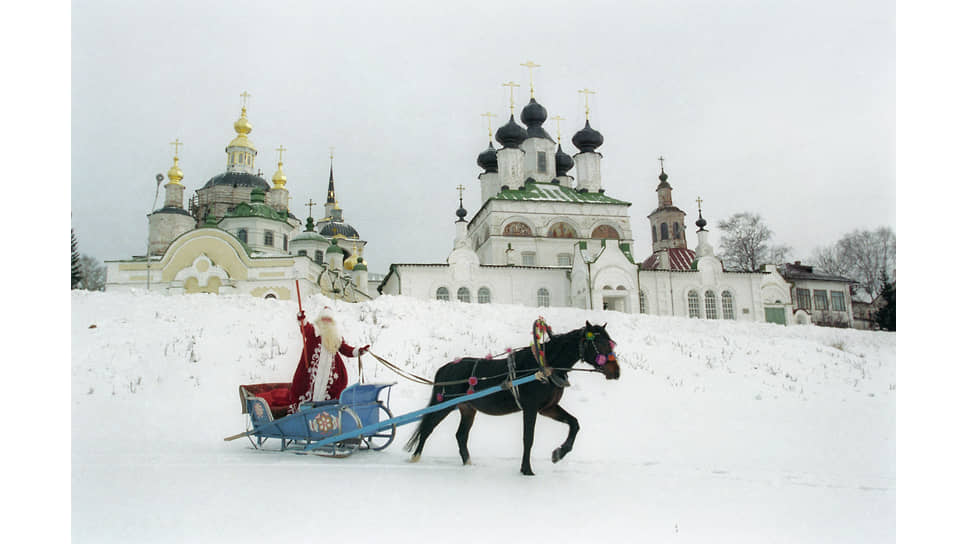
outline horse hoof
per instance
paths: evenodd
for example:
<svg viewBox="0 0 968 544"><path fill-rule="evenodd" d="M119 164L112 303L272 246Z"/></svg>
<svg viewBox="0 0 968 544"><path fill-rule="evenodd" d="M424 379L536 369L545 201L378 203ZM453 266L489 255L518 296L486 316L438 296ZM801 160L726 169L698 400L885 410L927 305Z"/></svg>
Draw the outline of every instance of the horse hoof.
<svg viewBox="0 0 968 544"><path fill-rule="evenodd" d="M464 466L472 465L471 459L469 458L462 462Z"/></svg>
<svg viewBox="0 0 968 544"><path fill-rule="evenodd" d="M563 454L561 452L560 447L559 449L555 449L552 454L552 459L553 463L557 463L558 462L563 458Z"/></svg>
<svg viewBox="0 0 968 544"><path fill-rule="evenodd" d="M415 454L410 458L409 462L411 463L415 463L419 461L421 456L420 454Z"/></svg>
<svg viewBox="0 0 968 544"><path fill-rule="evenodd" d="M534 472L529 469L527 470L522 469L521 472L523 475L528 476L535 476Z"/></svg>

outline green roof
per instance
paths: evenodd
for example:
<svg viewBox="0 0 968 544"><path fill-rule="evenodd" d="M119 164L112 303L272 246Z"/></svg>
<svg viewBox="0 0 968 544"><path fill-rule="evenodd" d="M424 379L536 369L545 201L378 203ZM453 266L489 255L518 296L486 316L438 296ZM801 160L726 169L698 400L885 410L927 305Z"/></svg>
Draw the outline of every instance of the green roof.
<svg viewBox="0 0 968 544"><path fill-rule="evenodd" d="M616 204L631 206L631 203L610 197L598 192L580 192L574 189L551 183L534 182L525 184L523 189L507 189L500 192L492 198L499 200L541 201L587 203Z"/></svg>
<svg viewBox="0 0 968 544"><path fill-rule="evenodd" d="M287 218L286 214L277 212L268 205L260 202L243 202L233 207L235 208L225 214L225 217L235 218L242 217L260 217L285 222Z"/></svg>

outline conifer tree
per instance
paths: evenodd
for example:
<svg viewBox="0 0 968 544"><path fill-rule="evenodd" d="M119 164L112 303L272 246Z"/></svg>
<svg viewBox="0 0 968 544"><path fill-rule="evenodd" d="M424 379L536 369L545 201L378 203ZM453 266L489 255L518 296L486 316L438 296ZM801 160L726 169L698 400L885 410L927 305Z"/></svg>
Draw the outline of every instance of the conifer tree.
<svg viewBox="0 0 968 544"><path fill-rule="evenodd" d="M883 278L883 284L880 295L884 302L884 306L877 310L875 316L875 320L881 329L889 331L896 331L896 282L889 282L885 275Z"/></svg>
<svg viewBox="0 0 968 544"><path fill-rule="evenodd" d="M76 236L72 227L71 234L72 238L71 243L71 289L78 289L83 278L83 275L81 269L80 256Z"/></svg>

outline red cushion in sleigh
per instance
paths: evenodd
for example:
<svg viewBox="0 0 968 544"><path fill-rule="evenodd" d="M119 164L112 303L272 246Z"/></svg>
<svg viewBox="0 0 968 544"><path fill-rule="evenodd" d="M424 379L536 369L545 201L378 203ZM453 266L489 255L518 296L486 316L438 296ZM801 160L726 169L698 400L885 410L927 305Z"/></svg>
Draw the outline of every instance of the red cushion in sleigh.
<svg viewBox="0 0 968 544"><path fill-rule="evenodd" d="M270 383L243 385L239 387L240 396L243 408L243 414L246 410L245 394L262 398L268 403L271 411L274 418L278 418L283 417L288 414L288 410L291 403L290 394L290 383L286 382L281 382L277 383Z"/></svg>

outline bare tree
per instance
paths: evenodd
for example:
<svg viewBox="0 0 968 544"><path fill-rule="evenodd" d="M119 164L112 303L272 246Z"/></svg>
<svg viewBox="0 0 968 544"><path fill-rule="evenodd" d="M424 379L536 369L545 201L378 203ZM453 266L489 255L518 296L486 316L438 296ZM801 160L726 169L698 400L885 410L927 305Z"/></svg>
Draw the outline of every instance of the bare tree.
<svg viewBox="0 0 968 544"><path fill-rule="evenodd" d="M857 282L858 286L871 302L881 290L885 278L894 279L896 272L896 236L892 228L882 227L875 230L856 230L844 236L832 246L821 248L815 251L813 256L817 267L827 272L844 276Z"/></svg>
<svg viewBox="0 0 968 544"><path fill-rule="evenodd" d="M726 220L720 221L717 226L722 232L720 239L720 252L726 268L735 270L756 271L764 264L777 264L784 261L791 248L785 246L770 246L768 243L773 234L762 219L760 215L748 212L734 214Z"/></svg>
<svg viewBox="0 0 968 544"><path fill-rule="evenodd" d="M103 291L105 287L106 277L106 267L102 265L100 261L88 255L81 255L79 261L80 269L82 277L77 288L94 291Z"/></svg>

